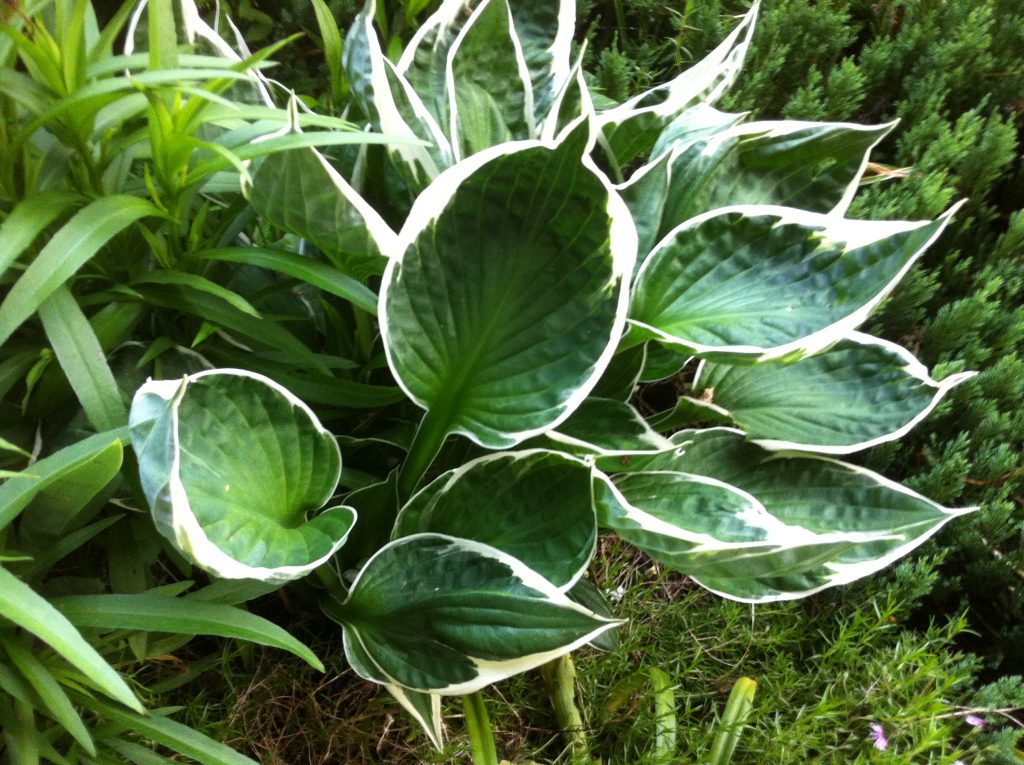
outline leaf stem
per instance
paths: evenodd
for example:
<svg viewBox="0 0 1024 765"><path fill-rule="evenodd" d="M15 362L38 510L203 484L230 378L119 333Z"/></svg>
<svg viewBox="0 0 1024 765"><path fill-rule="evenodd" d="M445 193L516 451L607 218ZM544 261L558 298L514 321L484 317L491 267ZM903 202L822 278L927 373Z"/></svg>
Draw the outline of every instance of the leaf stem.
<svg viewBox="0 0 1024 765"><path fill-rule="evenodd" d="M575 686L576 674L574 664L570 655L566 654L540 667L540 672L547 688L557 724L565 739L570 752L572 762L590 762L588 740L581 715L575 701Z"/></svg>
<svg viewBox="0 0 1024 765"><path fill-rule="evenodd" d="M478 691L470 694L463 696L463 707L466 727L470 740L472 759L473 765L498 765L497 754L490 722L482 694Z"/></svg>
<svg viewBox="0 0 1024 765"><path fill-rule="evenodd" d="M731 691L713 744L709 762L713 765L726 765L730 763L744 726L749 718L757 685L756 681L747 677L741 677L736 682Z"/></svg>
<svg viewBox="0 0 1024 765"><path fill-rule="evenodd" d="M414 492L427 469L433 461L447 436L450 423L448 417L443 414L438 414L436 410L428 410L418 428L405 460L399 471L397 487L400 504L404 503Z"/></svg>

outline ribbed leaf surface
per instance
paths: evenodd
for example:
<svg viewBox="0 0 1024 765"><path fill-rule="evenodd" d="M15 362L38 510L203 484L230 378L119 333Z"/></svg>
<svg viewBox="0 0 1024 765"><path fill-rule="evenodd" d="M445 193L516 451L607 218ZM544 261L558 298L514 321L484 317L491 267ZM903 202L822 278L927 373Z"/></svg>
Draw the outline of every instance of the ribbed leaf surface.
<svg viewBox="0 0 1024 765"><path fill-rule="evenodd" d="M195 563L220 577L281 581L301 577L331 556L344 542L356 517L348 507L331 508L306 521L307 514L319 509L333 494L340 472L340 455L333 437L323 429L311 411L287 391L259 375L238 370L216 370L187 377L181 381L150 381L136 393L130 416L133 445L138 455L142 485L158 529Z"/></svg>
<svg viewBox="0 0 1024 765"><path fill-rule="evenodd" d="M389 363L404 390L450 432L459 432L490 448L507 448L565 418L592 388L611 357L623 324L628 276L635 256L635 231L622 202L601 177L580 161L587 139L583 125L555 148L539 144L519 144L478 154L444 174L417 201L402 232L403 254L390 265L382 287L380 316Z"/></svg>
<svg viewBox="0 0 1024 765"><path fill-rule="evenodd" d="M699 216L676 228L647 258L637 278L629 318L639 326L641 336L649 336L701 356L747 357L751 361L810 354L835 342L860 325L946 225L955 208L934 222L880 222L843 220L829 216L770 206L731 207Z"/></svg>
<svg viewBox="0 0 1024 765"><path fill-rule="evenodd" d="M581 461L556 452L531 450L485 456L443 475L411 499L403 509L395 528L394 537L427 532L444 534L487 544L513 556L560 588L571 586L584 572L595 550L597 530L591 494L591 468Z"/></svg>
<svg viewBox="0 0 1024 765"><path fill-rule="evenodd" d="M435 534L421 534L392 542L371 559L361 571L345 604L327 602L326 613L344 625L346 654L355 671L367 679L440 694L464 694L539 665L577 648L618 623L599 617L573 601L522 562L488 545Z"/></svg>
<svg viewBox="0 0 1024 765"><path fill-rule="evenodd" d="M974 373L955 374L938 383L929 377L927 369L903 348L858 332L825 351L792 364L768 363L751 366L732 366L707 362L699 368L694 384L695 393L725 409L751 440L768 449L796 449L842 455L901 437L926 416L953 387L971 377Z"/></svg>
<svg viewBox="0 0 1024 765"><path fill-rule="evenodd" d="M926 540L948 521L969 510L949 510L868 470L828 458L794 453L778 455L745 442L742 432L724 428L701 431L683 431L672 437L679 447L655 457L639 456L627 466L606 460L604 467L630 470L614 480L597 483L600 520L658 559L690 575L707 588L738 601L763 602L796 598L867 576L892 563ZM745 504L734 498L732 515L720 489L716 497L698 503L692 496L711 492L702 484L708 480L749 500Z"/></svg>

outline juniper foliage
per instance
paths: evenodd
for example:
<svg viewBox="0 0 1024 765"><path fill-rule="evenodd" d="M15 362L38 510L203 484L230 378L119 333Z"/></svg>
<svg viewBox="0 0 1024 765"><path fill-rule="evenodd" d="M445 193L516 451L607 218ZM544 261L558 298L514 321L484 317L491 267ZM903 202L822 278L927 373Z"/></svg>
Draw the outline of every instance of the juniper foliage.
<svg viewBox="0 0 1024 765"><path fill-rule="evenodd" d="M1019 670L1024 648L1024 302L1024 168L1019 151L1024 125L1024 7L1014 0L960 0L948 3L781 0L764 7L743 75L722 106L729 111L755 105L755 117L866 122L901 121L893 135L875 150L876 175L855 201L850 215L870 219L932 217L959 197L970 200L947 238L917 266L874 319L871 331L908 346L941 375L972 368L984 370L974 382L955 391L922 431L898 443L878 447L868 457L868 465L950 505L979 505L982 511L936 540L944 562L926 608L950 614L970 603L969 618L978 635L967 644L984 657L993 673ZM594 83L613 99L670 63L665 51L652 48L651 40L673 39L682 55L699 57L724 34L733 15L743 11L749 3L716 0L687 4L681 13L650 8L647 2L593 2L585 9L592 31Z"/></svg>

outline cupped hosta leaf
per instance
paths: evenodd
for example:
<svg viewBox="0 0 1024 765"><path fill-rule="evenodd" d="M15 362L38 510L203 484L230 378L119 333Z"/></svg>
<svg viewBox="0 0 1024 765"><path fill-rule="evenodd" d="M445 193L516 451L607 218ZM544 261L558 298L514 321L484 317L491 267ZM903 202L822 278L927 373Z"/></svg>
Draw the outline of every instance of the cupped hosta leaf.
<svg viewBox="0 0 1024 765"><path fill-rule="evenodd" d="M331 434L322 428L312 411L285 389L263 376L240 370L210 370L176 380L150 381L136 393L129 416L133 445L138 456L142 486L158 530L199 566L221 577L281 581L301 577L328 559L344 542L355 520L354 510L339 505L307 519L307 514L321 508L333 494L342 468L339 450Z"/></svg>
<svg viewBox="0 0 1024 765"><path fill-rule="evenodd" d="M272 154L262 160L254 175L250 201L257 212L271 223L313 243L349 276L360 280L383 273L387 259L380 253L393 250L396 236L379 216L322 156L316 149L301 149Z"/></svg>
<svg viewBox="0 0 1024 765"><path fill-rule="evenodd" d="M534 134L532 88L526 62L514 28L507 0L484 0L475 9L453 44L448 59L446 84L450 107L449 130L456 159L461 159L505 140L529 138Z"/></svg>
<svg viewBox="0 0 1024 765"><path fill-rule="evenodd" d="M774 206L741 206L712 211L678 226L647 258L637 277L629 316L639 337L650 337L698 356L720 356L735 362L797 357L825 349L861 324L946 226L959 204L933 222L885 222L844 220L830 216Z"/></svg>
<svg viewBox="0 0 1024 765"><path fill-rule="evenodd" d="M588 565L596 547L597 531L591 491L591 468L581 460L554 451L529 450L484 456L441 476L412 498L402 510L393 534L395 538L425 532L445 534L490 545L518 559L559 588L566 589L579 579Z"/></svg>
<svg viewBox="0 0 1024 765"><path fill-rule="evenodd" d="M849 206L868 161L868 153L895 125L865 126L853 124L780 121L740 124L711 135L679 138L669 154L669 185L659 232L659 239L683 222L707 210L735 205L780 205L814 212L840 214Z"/></svg>
<svg viewBox="0 0 1024 765"><path fill-rule="evenodd" d="M678 446L659 455L640 456L629 465L603 460L603 468L628 470L613 481L597 481L600 520L655 557L694 577L701 585L728 597L752 603L798 598L875 573L920 545L948 521L971 510L949 510L866 469L829 458L797 453L771 453L745 441L743 433L726 427L700 431L682 431L671 438ZM708 502L695 519L686 511L688 484L696 475L753 501L748 507L733 499L737 512L729 519L725 493L717 492L718 506ZM695 545L694 532L709 534Z"/></svg>
<svg viewBox="0 0 1024 765"><path fill-rule="evenodd" d="M545 434L548 438L573 450L604 456L662 451L672 446L670 441L653 430L634 407L626 402L603 398L587 398L567 420Z"/></svg>
<svg viewBox="0 0 1024 765"><path fill-rule="evenodd" d="M417 200L400 235L403 254L391 261L383 279L379 314L388 361L400 385L442 430L463 433L484 447L507 448L560 422L588 395L613 354L623 327L628 283L636 248L635 229L622 201L583 155L588 146L587 124L581 123L558 145L524 142L484 151L445 172Z"/></svg>
<svg viewBox="0 0 1024 765"><path fill-rule="evenodd" d="M323 606L328 615L343 625L345 652L355 671L366 679L425 692L460 695L475 692L486 685L540 665L585 644L619 622L600 617L569 599L563 592L520 561L489 545L437 534L421 534L396 540L377 553L361 570L345 603L327 601Z"/></svg>
<svg viewBox="0 0 1024 765"><path fill-rule="evenodd" d="M931 379L926 368L906 350L889 342L854 332L850 336L818 355L792 363L768 363L751 366L733 366L704 362L698 370L694 383L695 392L702 393L717 406L723 408L755 444L771 450L794 449L832 454L846 454L901 437L927 416L951 388L970 378L974 373L955 374L938 383Z"/></svg>
<svg viewBox="0 0 1024 765"><path fill-rule="evenodd" d="M758 5L756 1L751 9L720 45L699 62L671 81L633 97L614 109L603 112L599 119L611 158L622 168L637 157L651 151L663 129L688 107L700 101L714 103L734 81L742 65L753 31Z"/></svg>

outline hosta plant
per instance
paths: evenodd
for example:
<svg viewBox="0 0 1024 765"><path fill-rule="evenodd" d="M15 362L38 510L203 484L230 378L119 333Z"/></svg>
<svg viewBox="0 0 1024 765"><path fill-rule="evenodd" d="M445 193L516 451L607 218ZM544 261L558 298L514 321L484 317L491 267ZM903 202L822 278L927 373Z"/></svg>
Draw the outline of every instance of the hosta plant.
<svg viewBox="0 0 1024 765"><path fill-rule="evenodd" d="M464 695L606 637L619 624L585 575L600 533L613 533L717 593L753 603L800 597L872 574L911 550L964 510L952 511L840 457L898 437L922 420L967 373L935 381L907 350L856 331L945 227L953 209L935 221L864 221L845 218L871 151L891 127L807 122L748 122L711 106L737 73L753 29L756 7L710 55L679 77L619 105L591 94L579 62L570 58L575 4L448 0L423 24L395 64L382 53L370 0L346 38L344 66L353 101L348 116L401 141L329 159L312 148L274 154L254 169L249 198L263 220L304 243L311 290L327 287L316 275L328 263L353 283L350 322L366 363L358 397L322 402L329 411L366 409L349 432L330 433L313 410L277 381L244 369L215 369L143 385L131 408L131 437L156 525L192 562L219 576L279 582L315 573L324 588L323 610L343 627L345 657L360 676L386 686L439 744L441 695ZM685 395L659 413L639 408L632 399L639 383L673 377ZM472 699L465 708L471 725L479 709Z"/></svg>

